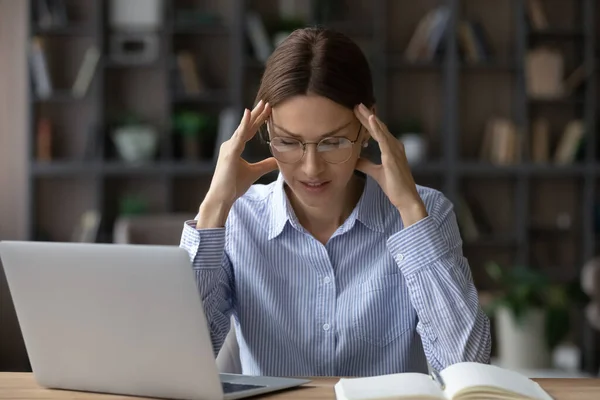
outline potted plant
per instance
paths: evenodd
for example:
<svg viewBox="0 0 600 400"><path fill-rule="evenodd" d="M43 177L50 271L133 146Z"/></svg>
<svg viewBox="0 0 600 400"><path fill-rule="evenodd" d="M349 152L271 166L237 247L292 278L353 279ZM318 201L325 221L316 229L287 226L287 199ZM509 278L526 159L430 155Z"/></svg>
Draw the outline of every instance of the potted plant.
<svg viewBox="0 0 600 400"><path fill-rule="evenodd" d="M210 125L210 117L207 115L202 113L191 111L179 111L174 117L173 125L174 131L182 137L182 143L184 158L188 160L196 160L200 157L202 140Z"/></svg>
<svg viewBox="0 0 600 400"><path fill-rule="evenodd" d="M581 299L582 294L577 283L561 284L551 282L548 276L537 270L518 266L511 268L503 268L493 261L486 265L486 273L499 287L493 292L491 301L484 307L487 314L495 319L499 362L505 368L523 369L548 368L552 366L552 350L567 337L571 328L571 307Z"/></svg>

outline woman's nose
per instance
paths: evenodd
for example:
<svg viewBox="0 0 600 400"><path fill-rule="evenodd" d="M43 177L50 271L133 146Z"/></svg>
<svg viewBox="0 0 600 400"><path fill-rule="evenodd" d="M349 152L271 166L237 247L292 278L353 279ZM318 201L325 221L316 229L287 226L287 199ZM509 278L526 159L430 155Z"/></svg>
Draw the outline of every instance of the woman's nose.
<svg viewBox="0 0 600 400"><path fill-rule="evenodd" d="M305 155L303 159L303 163L302 167L304 172L306 176L311 177L315 177L319 175L325 168L324 163L325 163L319 154L317 150L317 146L313 144L307 144L306 147Z"/></svg>

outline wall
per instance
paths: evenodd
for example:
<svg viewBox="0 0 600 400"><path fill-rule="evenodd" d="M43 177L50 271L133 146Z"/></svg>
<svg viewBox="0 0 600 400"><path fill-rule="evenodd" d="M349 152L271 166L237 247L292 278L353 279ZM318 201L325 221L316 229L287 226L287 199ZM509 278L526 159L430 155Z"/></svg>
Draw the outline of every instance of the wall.
<svg viewBox="0 0 600 400"><path fill-rule="evenodd" d="M0 0L0 240L13 239L25 239L27 172L26 168L27 120L27 89L26 46L28 1ZM27 359L11 300L7 288L4 274L0 263L0 370L24 370L28 368Z"/></svg>

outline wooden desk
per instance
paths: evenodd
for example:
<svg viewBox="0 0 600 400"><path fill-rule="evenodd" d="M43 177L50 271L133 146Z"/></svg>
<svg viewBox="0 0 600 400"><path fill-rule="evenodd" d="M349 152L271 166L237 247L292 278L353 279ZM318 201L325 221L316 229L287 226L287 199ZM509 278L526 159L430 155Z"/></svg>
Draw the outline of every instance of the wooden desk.
<svg viewBox="0 0 600 400"><path fill-rule="evenodd" d="M109 400L133 400L142 398L88 393L45 389L36 384L31 373L0 373L0 400ZM600 379L575 378L573 379L534 379L553 397L557 400L600 400ZM337 382L338 378L313 378L312 382L297 389L267 395L261 397L273 400L289 399L308 400L335 400L333 385Z"/></svg>

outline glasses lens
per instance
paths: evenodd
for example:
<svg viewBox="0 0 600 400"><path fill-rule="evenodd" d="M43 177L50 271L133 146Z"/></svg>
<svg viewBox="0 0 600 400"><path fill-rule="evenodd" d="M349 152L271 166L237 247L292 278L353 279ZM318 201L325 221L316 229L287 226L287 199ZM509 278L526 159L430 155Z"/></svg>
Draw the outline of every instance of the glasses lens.
<svg viewBox="0 0 600 400"><path fill-rule="evenodd" d="M321 141L318 146L318 150L322 158L329 163L341 163L347 161L351 157L353 148L350 140L344 137L333 137L331 138L326 138Z"/></svg>
<svg viewBox="0 0 600 400"><path fill-rule="evenodd" d="M271 150L274 157L278 160L285 163L291 163L299 161L303 155L303 147L301 142L295 139L291 138L276 137L271 140L270 146Z"/></svg>

